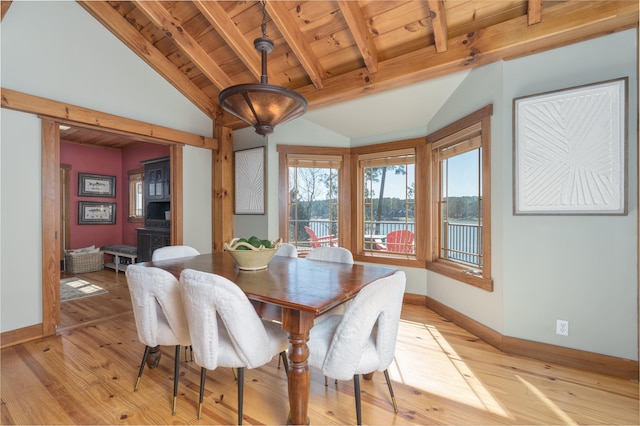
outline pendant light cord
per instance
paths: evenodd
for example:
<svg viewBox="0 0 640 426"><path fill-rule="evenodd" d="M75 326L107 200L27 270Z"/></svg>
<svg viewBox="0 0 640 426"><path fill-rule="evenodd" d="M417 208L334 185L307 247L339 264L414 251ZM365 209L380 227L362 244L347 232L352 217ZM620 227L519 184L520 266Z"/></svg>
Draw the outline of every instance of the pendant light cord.
<svg viewBox="0 0 640 426"><path fill-rule="evenodd" d="M261 26L262 32L262 36L266 38L266 0L262 0L262 22Z"/></svg>

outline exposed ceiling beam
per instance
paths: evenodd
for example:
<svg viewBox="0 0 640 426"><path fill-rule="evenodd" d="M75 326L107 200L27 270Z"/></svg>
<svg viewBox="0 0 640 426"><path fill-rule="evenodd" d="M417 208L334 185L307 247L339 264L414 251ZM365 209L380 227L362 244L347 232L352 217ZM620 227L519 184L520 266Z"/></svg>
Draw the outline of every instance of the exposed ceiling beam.
<svg viewBox="0 0 640 426"><path fill-rule="evenodd" d="M435 47L437 52L445 52L448 48L448 29L446 21L445 10L444 5L442 0L427 0L427 4L430 11L430 14L433 31Z"/></svg>
<svg viewBox="0 0 640 426"><path fill-rule="evenodd" d="M291 16L284 2L274 1L266 3L267 11L273 22L281 33L289 46L307 73L313 85L317 89L322 89L324 72L320 63L310 46L305 39L297 24Z"/></svg>
<svg viewBox="0 0 640 426"><path fill-rule="evenodd" d="M3 19L10 7L12 2L11 0L3 0L1 1L0 12L0 21Z"/></svg>
<svg viewBox="0 0 640 426"><path fill-rule="evenodd" d="M128 118L69 104L35 96L4 88L0 88L1 98L1 106L8 109L36 114L76 124L89 126L94 129L99 129L110 132L119 132L157 140L182 143L193 146L215 150L218 149L218 141L215 139Z"/></svg>
<svg viewBox="0 0 640 426"><path fill-rule="evenodd" d="M229 77L197 42L197 41L182 28L182 22L172 16L164 7L161 2L134 0L132 3L140 10L158 27L162 29L166 36L171 38L176 45L207 78L220 90L235 84Z"/></svg>
<svg viewBox="0 0 640 426"><path fill-rule="evenodd" d="M252 43L248 42L246 38L228 16L226 12L219 2L207 0L193 0L193 3L217 32L240 59L258 81L260 81L261 73L261 56L255 48Z"/></svg>
<svg viewBox="0 0 640 426"><path fill-rule="evenodd" d="M528 0L527 15L528 19L527 20L528 25L533 25L541 22L542 18L542 6L543 0Z"/></svg>
<svg viewBox="0 0 640 426"><path fill-rule="evenodd" d="M596 4L589 2L560 3L551 7L545 15L545 21L533 26L526 26L527 16L520 17L468 34L450 40L447 52L437 53L433 45L380 63L378 72L372 75L362 68L324 80L324 90L316 90L311 84L296 90L309 100L309 109L327 106L359 97L371 93L376 93L502 60L521 56L558 47L638 26L638 6L634 1L624 2L616 1Z"/></svg>
<svg viewBox="0 0 640 426"><path fill-rule="evenodd" d="M339 7L354 39L367 69L371 73L377 72L378 68L378 53L372 38L367 27L365 18L357 2L345 0L338 0Z"/></svg>
<svg viewBox="0 0 640 426"><path fill-rule="evenodd" d="M178 69L157 49L149 42L122 16L107 2L95 1L78 1L79 4L112 33L186 97L192 101L195 105L209 117L215 117L221 109L205 94L182 72Z"/></svg>

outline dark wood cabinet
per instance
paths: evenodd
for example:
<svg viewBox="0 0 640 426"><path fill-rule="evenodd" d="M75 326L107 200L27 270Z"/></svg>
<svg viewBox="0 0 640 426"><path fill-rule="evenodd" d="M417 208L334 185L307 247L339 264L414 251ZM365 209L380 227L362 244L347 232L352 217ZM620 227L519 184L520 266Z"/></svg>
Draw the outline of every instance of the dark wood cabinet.
<svg viewBox="0 0 640 426"><path fill-rule="evenodd" d="M168 158L161 158L143 162L144 166L144 181L145 185L144 190L145 202L153 202L162 201L170 202L170 166Z"/></svg>
<svg viewBox="0 0 640 426"><path fill-rule="evenodd" d="M170 245L170 235L168 230L153 228L137 228L138 238L138 262L142 262L151 261L151 258L154 251L159 248Z"/></svg>
<svg viewBox="0 0 640 426"><path fill-rule="evenodd" d="M144 195L145 215L144 228L137 229L138 237L138 262L150 261L154 250L158 248L170 245L170 229L171 225L170 216L171 205L170 184L170 162L168 156L142 162L144 166Z"/></svg>

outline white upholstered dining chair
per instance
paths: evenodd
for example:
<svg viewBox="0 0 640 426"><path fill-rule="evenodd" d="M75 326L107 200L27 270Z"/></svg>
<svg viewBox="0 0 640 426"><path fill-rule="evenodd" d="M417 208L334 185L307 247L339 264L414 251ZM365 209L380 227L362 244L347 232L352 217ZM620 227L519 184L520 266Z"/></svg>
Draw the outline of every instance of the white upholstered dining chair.
<svg viewBox="0 0 640 426"><path fill-rule="evenodd" d="M152 261L159 261L169 259L185 257L192 256L196 256L200 254L198 250L190 246L182 245L175 245L173 246L167 246L159 248L155 250L152 255Z"/></svg>
<svg viewBox="0 0 640 426"><path fill-rule="evenodd" d="M309 260L333 262L349 264L354 264L353 255L348 249L341 247L330 247L320 247L312 250L307 254L306 259ZM322 321L330 315L342 314L350 302L349 301L337 306L328 312L321 315L315 318L314 325Z"/></svg>
<svg viewBox="0 0 640 426"><path fill-rule="evenodd" d="M344 263L349 264L354 264L353 256L351 252L347 249L343 247L320 247L312 250L307 254L306 259L311 260L316 260L334 262Z"/></svg>
<svg viewBox="0 0 640 426"><path fill-rule="evenodd" d="M145 345L145 349L134 388L137 391L150 350L157 346L166 345L175 346L173 399L172 406L172 415L176 414L177 395L180 357L180 346L190 346L190 340L188 326L181 294L179 281L170 273L158 268L135 265L128 266L125 272L132 302L132 306L139 340Z"/></svg>
<svg viewBox="0 0 640 426"><path fill-rule="evenodd" d="M192 345L195 357L195 363L201 366L201 378L198 411L198 418L201 418L203 399L207 370L212 370L218 367L229 367L237 369L238 391L238 424L242 424L244 380L244 368L254 369L267 363L279 353L287 370L286 351L289 345L287 333L276 323L262 321L244 292L234 283L219 275L188 269L184 269L181 274L180 280Z"/></svg>
<svg viewBox="0 0 640 426"><path fill-rule="evenodd" d="M357 421L358 426L362 423L361 414L359 375L377 371L383 371L392 400L394 411L398 411L387 369L393 360L396 344L403 298L406 282L406 277L404 271L398 271L390 276L379 279L364 287L356 296L343 315L331 316L311 329L308 343L309 351L308 365L321 369L324 375L339 380L347 380L353 378Z"/></svg>
<svg viewBox="0 0 640 426"><path fill-rule="evenodd" d="M278 256L288 257L293 258L297 258L298 256L298 252L295 246L295 245L288 243L281 243L281 247L278 250L275 255Z"/></svg>

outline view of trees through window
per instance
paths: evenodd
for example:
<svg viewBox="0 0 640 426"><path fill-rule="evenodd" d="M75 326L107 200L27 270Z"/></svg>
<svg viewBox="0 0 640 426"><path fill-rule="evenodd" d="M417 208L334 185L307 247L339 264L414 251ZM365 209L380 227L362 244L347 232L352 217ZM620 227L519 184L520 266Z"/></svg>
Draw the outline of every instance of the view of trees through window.
<svg viewBox="0 0 640 426"><path fill-rule="evenodd" d="M339 169L330 167L311 167L289 166L289 242L295 244L299 249L319 247L325 245L337 245L339 208L338 201Z"/></svg>
<svg viewBox="0 0 640 426"><path fill-rule="evenodd" d="M368 159L361 162L361 169L363 174L364 192L364 242L363 246L366 251L384 251L392 253L415 253L415 154L411 154L394 157Z"/></svg>

